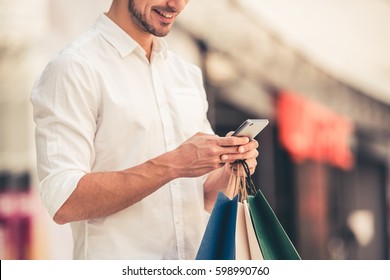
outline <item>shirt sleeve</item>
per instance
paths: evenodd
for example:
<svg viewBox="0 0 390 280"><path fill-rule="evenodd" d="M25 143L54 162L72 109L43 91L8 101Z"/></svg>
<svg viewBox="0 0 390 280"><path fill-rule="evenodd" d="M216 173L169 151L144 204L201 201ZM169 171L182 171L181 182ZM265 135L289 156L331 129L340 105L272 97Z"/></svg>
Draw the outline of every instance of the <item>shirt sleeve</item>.
<svg viewBox="0 0 390 280"><path fill-rule="evenodd" d="M62 55L50 62L34 85L31 96L31 100L33 107L33 115L36 126L35 136L36 140L38 177L40 182L39 189L42 200L52 218L58 210L77 187L80 178L90 171L95 159L95 154L93 140L97 126L98 112L98 89L96 75L93 70L85 61L72 55Z"/></svg>

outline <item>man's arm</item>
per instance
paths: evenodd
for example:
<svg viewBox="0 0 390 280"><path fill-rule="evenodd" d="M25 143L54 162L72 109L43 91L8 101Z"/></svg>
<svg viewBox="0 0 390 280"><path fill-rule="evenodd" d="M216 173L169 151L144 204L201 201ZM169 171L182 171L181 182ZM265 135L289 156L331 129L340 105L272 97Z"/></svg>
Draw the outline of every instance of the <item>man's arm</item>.
<svg viewBox="0 0 390 280"><path fill-rule="evenodd" d="M237 159L246 159L249 153L240 151L239 146L248 149L254 144L248 144L248 139L244 137L220 137L213 135L198 133L186 141L176 149L148 161L142 164L122 171L89 173L82 177L74 191L56 213L53 220L60 224L76 221L97 218L110 215L132 205L146 197L173 179L181 177L197 177L215 171L213 174L222 174L226 162ZM212 194L214 185L208 184L207 190ZM215 180L221 176L210 175Z"/></svg>

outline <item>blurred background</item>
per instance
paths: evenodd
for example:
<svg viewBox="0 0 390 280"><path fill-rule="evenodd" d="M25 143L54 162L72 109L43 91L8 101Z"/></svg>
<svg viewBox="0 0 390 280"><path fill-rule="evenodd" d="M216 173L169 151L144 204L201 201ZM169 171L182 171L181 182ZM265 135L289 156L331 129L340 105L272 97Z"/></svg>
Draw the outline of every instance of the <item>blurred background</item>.
<svg viewBox="0 0 390 280"><path fill-rule="evenodd" d="M234 129L247 118L269 118L270 124L257 139L260 143L259 165L253 179L256 185L261 188L303 259L390 259L390 187L389 183L390 155L390 0L220 0L216 1L192 0L178 19L174 28L167 39L172 49L202 68L210 106L209 117L216 134L223 135ZM69 225L59 226L52 221L40 203L37 189L34 126L29 98L34 81L51 58L81 32L93 25L99 14L108 10L111 0L0 0L0 259L12 258L31 259L72 259L72 240ZM14 231L12 236L7 235L8 226ZM15 215L14 222L9 222L10 215Z"/></svg>

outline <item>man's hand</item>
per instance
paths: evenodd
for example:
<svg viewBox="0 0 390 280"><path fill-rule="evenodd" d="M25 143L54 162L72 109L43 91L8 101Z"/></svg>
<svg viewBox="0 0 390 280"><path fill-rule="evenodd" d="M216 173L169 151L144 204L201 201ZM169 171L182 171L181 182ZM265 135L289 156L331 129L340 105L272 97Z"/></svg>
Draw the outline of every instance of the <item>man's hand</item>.
<svg viewBox="0 0 390 280"><path fill-rule="evenodd" d="M243 174L238 174L237 172L238 164L234 162L237 160L245 160L250 170L250 173L253 174L257 165L257 158L259 154L257 150L257 149L259 145L257 141L253 139L246 144L239 147L238 146L238 150L240 153L238 158L236 154L230 155L228 155L229 159L233 159L235 160L228 160L230 161L225 164L225 171L230 175L233 171L236 176L241 175L239 176L243 176ZM233 132L229 132L227 135L228 137L232 135Z"/></svg>
<svg viewBox="0 0 390 280"><path fill-rule="evenodd" d="M221 137L214 135L198 133L186 141L175 150L176 154L174 158L173 167L178 171L178 177L195 177L203 175L220 168L224 166L229 175L232 171L233 163L237 160L245 160L253 173L256 166L256 158L258 154L257 150L258 144L255 140L249 141L248 137L234 137L230 136L226 137Z"/></svg>
<svg viewBox="0 0 390 280"><path fill-rule="evenodd" d="M204 185L204 195L205 211L211 212L216 198L219 191L225 191L229 181L230 176L234 171L234 175L238 175L242 176L244 174L237 174L237 167L236 160L245 160L252 174L254 173L257 163L257 158L259 154L257 150L258 146L258 142L254 140L249 141L248 137L233 137L229 132L227 136L219 139L229 139L237 145L231 147L233 152L227 152L221 155L221 163L218 165L223 167L210 172L208 177Z"/></svg>

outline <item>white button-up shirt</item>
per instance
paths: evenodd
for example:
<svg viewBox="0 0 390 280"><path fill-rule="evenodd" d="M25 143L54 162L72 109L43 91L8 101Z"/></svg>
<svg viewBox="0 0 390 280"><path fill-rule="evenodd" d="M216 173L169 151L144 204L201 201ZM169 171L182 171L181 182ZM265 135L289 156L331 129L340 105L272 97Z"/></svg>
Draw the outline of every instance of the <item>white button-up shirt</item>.
<svg viewBox="0 0 390 280"><path fill-rule="evenodd" d="M150 64L145 55L144 50L118 26L105 15L101 15L94 27L78 38L49 63L36 83L31 97L36 125L36 138L38 165L39 187L42 199L52 217L74 190L82 176L90 172L122 170L135 166L175 148L198 131L213 133L206 115L208 107L200 69L183 61L168 50L162 38L155 38ZM71 223L74 239L74 259L194 259L206 225L203 197L203 178L183 178L174 180L134 205L107 217Z"/></svg>

